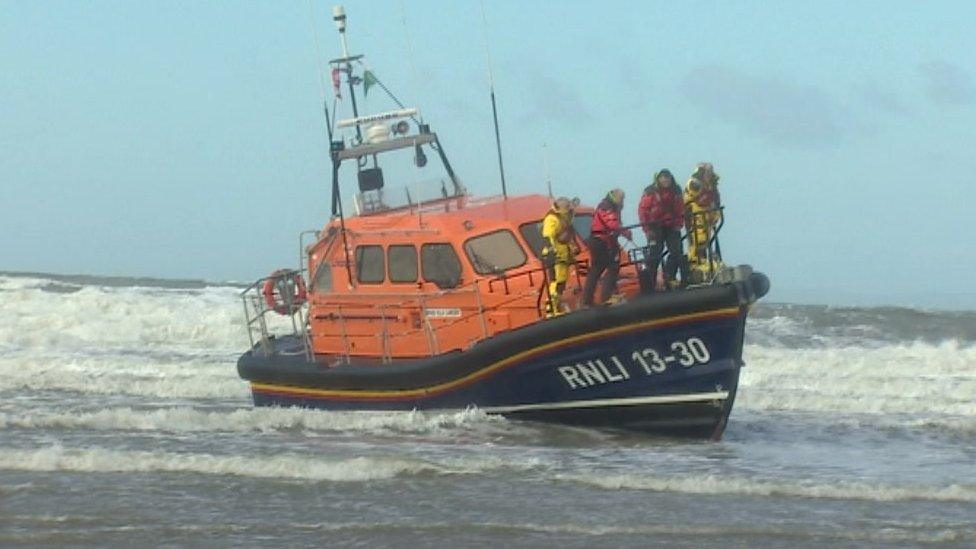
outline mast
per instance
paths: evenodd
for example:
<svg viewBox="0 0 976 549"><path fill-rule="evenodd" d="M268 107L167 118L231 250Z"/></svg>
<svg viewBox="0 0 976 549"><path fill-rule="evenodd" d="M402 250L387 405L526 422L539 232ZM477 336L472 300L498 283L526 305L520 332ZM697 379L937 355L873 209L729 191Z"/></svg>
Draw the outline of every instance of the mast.
<svg viewBox="0 0 976 549"><path fill-rule="evenodd" d="M348 47L346 33L346 14L342 5L337 5L333 7L333 19L340 35L341 46L343 58L340 60L345 62L345 70L347 74L347 81L349 89L352 110L354 119L358 117L358 111L354 86L354 80L351 59L348 52ZM357 140L362 141L361 128L357 125L356 130Z"/></svg>
<svg viewBox="0 0 976 549"><path fill-rule="evenodd" d="M330 145L330 154L332 158L333 166L332 175L333 179L332 192L332 214L334 218L338 214L340 222L340 232L345 260L347 279L350 286L354 285L344 215L341 198L339 182L339 168L341 162L338 157L338 152L342 149L343 141L336 142L332 141ZM352 67L348 52L347 40L345 32L346 24L346 15L342 5L335 5L333 9L333 19L340 34L343 56L345 63L354 117L358 117L353 81ZM356 129L357 138L361 143L362 139L361 130L357 124Z"/></svg>
<svg viewBox="0 0 976 549"><path fill-rule="evenodd" d="M487 33L487 21L484 4L482 0L481 5L483 24L483 31L488 79L493 116L496 144L503 197L507 198L507 192L503 161L496 101L489 49Z"/></svg>
<svg viewBox="0 0 976 549"><path fill-rule="evenodd" d="M499 127L495 95L493 83L489 75L490 83L490 94L492 107L498 159L503 197L507 198L507 193L505 175L504 171Z"/></svg>

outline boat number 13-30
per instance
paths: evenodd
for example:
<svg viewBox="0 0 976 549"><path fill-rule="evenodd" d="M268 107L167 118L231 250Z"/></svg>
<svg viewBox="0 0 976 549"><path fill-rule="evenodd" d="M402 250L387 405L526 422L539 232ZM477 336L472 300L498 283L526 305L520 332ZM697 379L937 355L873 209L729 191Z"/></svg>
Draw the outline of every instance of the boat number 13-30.
<svg viewBox="0 0 976 549"><path fill-rule="evenodd" d="M685 340L674 341L670 345L670 352L665 354L652 348L645 348L633 351L627 360L615 355L604 358L597 358L569 365L560 366L556 369L564 381L568 384L570 389L575 389L623 381L630 379L633 371L638 367L646 375L660 374L666 371L670 363L676 363L685 368L689 368L698 364L708 363L711 359L709 351L704 342L699 337L692 337Z"/></svg>
<svg viewBox="0 0 976 549"><path fill-rule="evenodd" d="M690 367L694 365L707 363L710 359L709 351L702 340L693 336L686 341L675 341L669 346L673 353L662 357L656 350L649 348L633 352L631 358L635 363L640 365L647 374L664 372L668 363L677 360L679 364L685 367Z"/></svg>

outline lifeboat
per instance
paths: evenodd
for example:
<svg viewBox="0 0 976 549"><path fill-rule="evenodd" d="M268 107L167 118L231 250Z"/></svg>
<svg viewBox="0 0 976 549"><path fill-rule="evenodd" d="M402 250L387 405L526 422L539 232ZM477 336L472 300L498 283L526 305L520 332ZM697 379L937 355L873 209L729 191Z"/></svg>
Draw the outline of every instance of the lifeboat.
<svg viewBox="0 0 976 549"><path fill-rule="evenodd" d="M768 278L746 266L719 268L709 280L681 290L647 292L649 283L642 279L642 249L622 253L618 297L612 305L581 308L580 298L590 259L585 247L594 208L581 205L575 209L574 237L579 248L562 299L570 312L552 317L546 314L548 283L540 225L553 200L543 195L472 197L451 165L438 135L419 116L418 109L401 108L363 117L355 109L356 86L379 82L374 74L355 75L361 56L349 56L332 60L334 82L346 78L353 111L350 119L338 120L328 111L332 167L332 216L321 230L302 233L300 266L257 281L242 293L251 347L238 359L238 372L250 385L255 406L296 406L329 410L440 411L474 408L518 419L633 430L662 435L719 438L726 426L738 385L746 317L751 306L769 290ZM439 159L440 176L413 182L410 170L429 174L428 157ZM358 186L349 211L342 198L348 180Z"/></svg>

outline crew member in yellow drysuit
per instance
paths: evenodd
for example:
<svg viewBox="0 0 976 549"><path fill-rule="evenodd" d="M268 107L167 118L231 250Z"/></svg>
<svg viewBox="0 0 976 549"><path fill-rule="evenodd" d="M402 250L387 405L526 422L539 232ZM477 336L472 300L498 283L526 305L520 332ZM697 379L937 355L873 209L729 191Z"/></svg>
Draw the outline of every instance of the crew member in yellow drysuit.
<svg viewBox="0 0 976 549"><path fill-rule="evenodd" d="M575 232L572 224L575 202L563 197L557 198L543 220L541 232L545 242L542 252L543 261L546 266L549 283L548 289L549 297L546 307L546 316L550 317L559 315L565 312L562 304L561 295L565 288L568 279L570 267L574 262L574 255L579 251L575 241Z"/></svg>
<svg viewBox="0 0 976 549"><path fill-rule="evenodd" d="M686 211L685 220L689 243L687 255L693 281L699 283L708 280L721 266L721 258L714 251L709 262L709 244L715 228L722 215L718 209L721 205L719 192L717 188L719 177L710 163L699 163L685 187L684 200Z"/></svg>

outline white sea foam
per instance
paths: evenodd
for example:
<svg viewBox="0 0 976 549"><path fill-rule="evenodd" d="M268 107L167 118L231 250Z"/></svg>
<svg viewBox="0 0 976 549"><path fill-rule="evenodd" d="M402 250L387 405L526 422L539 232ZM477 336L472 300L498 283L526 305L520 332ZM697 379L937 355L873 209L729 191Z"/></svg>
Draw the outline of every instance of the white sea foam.
<svg viewBox="0 0 976 549"><path fill-rule="evenodd" d="M859 413L943 414L958 416L976 416L976 346L962 346L953 340L936 345L921 343L882 346L877 348L843 347L820 349L786 349L748 345L743 353L748 365L743 369L737 406L748 409Z"/></svg>
<svg viewBox="0 0 976 549"><path fill-rule="evenodd" d="M808 536L823 540L830 539L850 541L861 541L899 543L945 543L976 539L976 531L971 530L947 528L933 532L917 531L919 524L887 524L883 530L822 530L818 528L798 528L793 525L773 525L756 522L731 524L648 524L637 526L621 526L608 524L554 523L482 523L464 524L468 528L479 528L527 533L539 533L556 535L565 534L596 537L620 535L635 536L680 536L684 538L705 538L718 537L725 541L728 546L744 536L753 545L761 545L759 536L771 536L785 538ZM440 525L410 524L414 528L435 528ZM457 523L444 523L443 528L458 528ZM659 538L654 545L664 545ZM932 527L926 523L921 527Z"/></svg>
<svg viewBox="0 0 976 549"><path fill-rule="evenodd" d="M175 472L242 476L260 478L293 479L320 481L349 482L388 479L404 474L437 473L455 472L436 464L414 459L379 457L360 457L345 459L318 458L289 454L263 457L224 456L207 454L109 450L105 449L67 449L60 446L26 450L12 450L0 449L0 469L43 472L64 471L76 472L137 473Z"/></svg>
<svg viewBox="0 0 976 549"><path fill-rule="evenodd" d="M146 431L180 433L187 432L272 432L291 431L383 433L449 434L462 430L466 432L495 428L504 429L509 422L475 409L449 413L399 412L334 412L293 408L250 408L227 411L207 411L186 407L175 407L146 410L118 407L89 412L66 411L19 413L0 413L0 429L77 429Z"/></svg>
<svg viewBox="0 0 976 549"><path fill-rule="evenodd" d="M556 479L585 484L611 490L640 490L696 494L758 496L775 496L826 499L842 499L880 501L899 501L918 500L964 502L976 502L976 484L957 484L946 486L875 484L851 482L795 481L746 478L742 477L705 475L690 477L665 476L657 477L638 475L593 475L559 474Z"/></svg>
<svg viewBox="0 0 976 549"><path fill-rule="evenodd" d="M152 362L136 357L117 356L106 358L73 358L41 355L34 358L19 353L15 358L0 358L0 391L21 392L25 390L37 391L52 390L102 395L129 395L168 398L213 398L246 400L250 395L247 383L238 377L233 362L218 364L203 362L166 363Z"/></svg>
<svg viewBox="0 0 976 549"><path fill-rule="evenodd" d="M271 456L249 456L117 450L97 448L78 449L55 446L31 449L0 449L0 469L39 472L140 473L192 473L292 480L343 482L355 482L390 479L398 476L427 474L448 475L478 474L501 469L524 470L538 466L530 460L512 461L489 457L447 459L436 461L414 458L382 456L361 456L353 458L313 457L307 454L278 454Z"/></svg>
<svg viewBox="0 0 976 549"><path fill-rule="evenodd" d="M92 349L121 348L138 349L171 348L187 352L197 351L230 353L241 350L247 343L238 288L224 287L184 290L156 288L83 286L74 293L52 293L42 289L47 282L39 279L0 277L0 290L4 290L4 315L0 316L0 341L19 348L74 351L81 352Z"/></svg>

